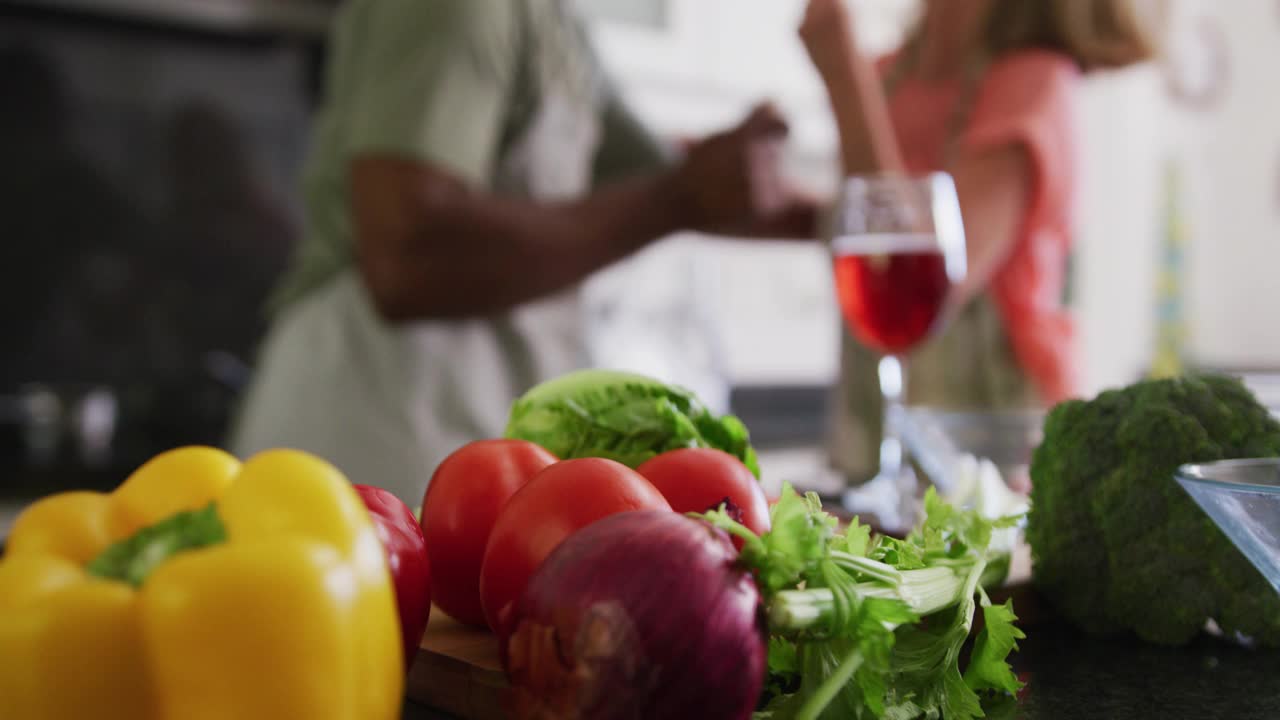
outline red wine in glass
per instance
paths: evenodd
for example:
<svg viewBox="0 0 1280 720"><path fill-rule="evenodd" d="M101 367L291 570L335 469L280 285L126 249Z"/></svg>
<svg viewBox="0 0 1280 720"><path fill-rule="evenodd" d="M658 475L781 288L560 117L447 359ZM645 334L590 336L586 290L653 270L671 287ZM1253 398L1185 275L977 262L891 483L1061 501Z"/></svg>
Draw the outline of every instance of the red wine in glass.
<svg viewBox="0 0 1280 720"><path fill-rule="evenodd" d="M947 271L945 255L935 245L933 249L920 249L886 253L836 253L834 257L834 279L840 310L852 333L867 346L885 354L907 353L928 335L936 323L951 284Z"/></svg>
<svg viewBox="0 0 1280 720"><path fill-rule="evenodd" d="M905 357L941 325L943 313L952 285L963 280L966 270L964 227L954 183L945 172L913 176L901 175L850 176L843 181L833 213L829 239L837 301L850 333L861 343L882 355L877 368L884 404L879 471L870 483L882 481L896 485L899 478L911 480L904 464L904 447L898 431L906 387ZM845 508L859 513L857 487L845 493Z"/></svg>

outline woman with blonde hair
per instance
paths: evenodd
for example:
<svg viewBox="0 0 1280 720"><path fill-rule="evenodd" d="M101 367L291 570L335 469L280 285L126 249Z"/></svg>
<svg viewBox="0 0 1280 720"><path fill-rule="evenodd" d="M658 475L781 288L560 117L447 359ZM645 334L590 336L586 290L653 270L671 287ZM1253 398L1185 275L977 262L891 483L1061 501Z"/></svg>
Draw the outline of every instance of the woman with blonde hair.
<svg viewBox="0 0 1280 720"><path fill-rule="evenodd" d="M952 290L947 327L910 355L906 403L957 409L1005 409L1045 407L1076 393L1074 330L1064 299L1072 231L1071 213L1076 180L1073 111L1077 87L1084 72L1128 66L1153 55L1153 38L1141 6L1128 0L926 0L922 17L900 50L875 62L861 52L854 32L855 18L843 0L810 0L799 33L826 87L839 132L843 175L947 171L954 178L964 219L969 258L967 279ZM878 356L845 333L832 443L832 465L853 479L875 475L881 428L881 398L876 372Z"/></svg>

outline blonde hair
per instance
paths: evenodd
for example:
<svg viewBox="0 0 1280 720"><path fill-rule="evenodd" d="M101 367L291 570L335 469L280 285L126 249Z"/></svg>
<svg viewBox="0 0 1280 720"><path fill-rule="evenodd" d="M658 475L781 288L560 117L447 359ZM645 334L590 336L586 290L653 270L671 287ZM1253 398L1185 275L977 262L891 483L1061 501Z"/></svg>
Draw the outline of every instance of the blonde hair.
<svg viewBox="0 0 1280 720"><path fill-rule="evenodd" d="M991 58L1024 49L1044 49L1060 52L1071 58L1084 70L1118 68L1149 59L1157 53L1157 35L1165 14L1164 0L1010 0L993 0L982 39L985 51Z"/></svg>

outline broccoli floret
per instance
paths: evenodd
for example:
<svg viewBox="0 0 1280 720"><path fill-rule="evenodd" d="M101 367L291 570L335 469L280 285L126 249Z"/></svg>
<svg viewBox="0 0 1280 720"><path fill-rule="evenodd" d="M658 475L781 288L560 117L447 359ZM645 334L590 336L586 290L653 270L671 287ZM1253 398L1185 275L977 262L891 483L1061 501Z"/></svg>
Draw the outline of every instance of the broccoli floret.
<svg viewBox="0 0 1280 720"><path fill-rule="evenodd" d="M1033 490L1026 535L1033 551L1035 583L1068 618L1087 631L1101 633L1130 630L1149 642L1177 645L1192 639L1211 618L1226 632L1246 635L1265 645L1280 646L1280 596L1173 479L1178 465L1230 458L1280 456L1280 425L1238 379L1207 375L1167 380L1144 381L1122 389L1104 392L1092 401L1069 401L1054 408L1046 419L1043 442L1034 454L1031 470Z"/></svg>

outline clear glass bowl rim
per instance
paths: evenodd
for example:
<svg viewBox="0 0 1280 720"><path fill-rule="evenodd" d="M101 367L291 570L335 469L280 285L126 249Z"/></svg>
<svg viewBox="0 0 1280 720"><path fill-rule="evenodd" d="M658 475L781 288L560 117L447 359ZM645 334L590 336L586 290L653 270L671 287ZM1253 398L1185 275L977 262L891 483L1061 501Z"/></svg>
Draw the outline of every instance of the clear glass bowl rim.
<svg viewBox="0 0 1280 720"><path fill-rule="evenodd" d="M1230 491L1239 491L1271 495L1280 495L1280 473L1275 474L1276 484L1256 483L1210 477L1205 474L1216 469L1243 469L1253 467L1268 467L1280 469L1280 458L1249 458L1247 459L1235 459L1183 465L1176 470L1175 477L1179 482Z"/></svg>

